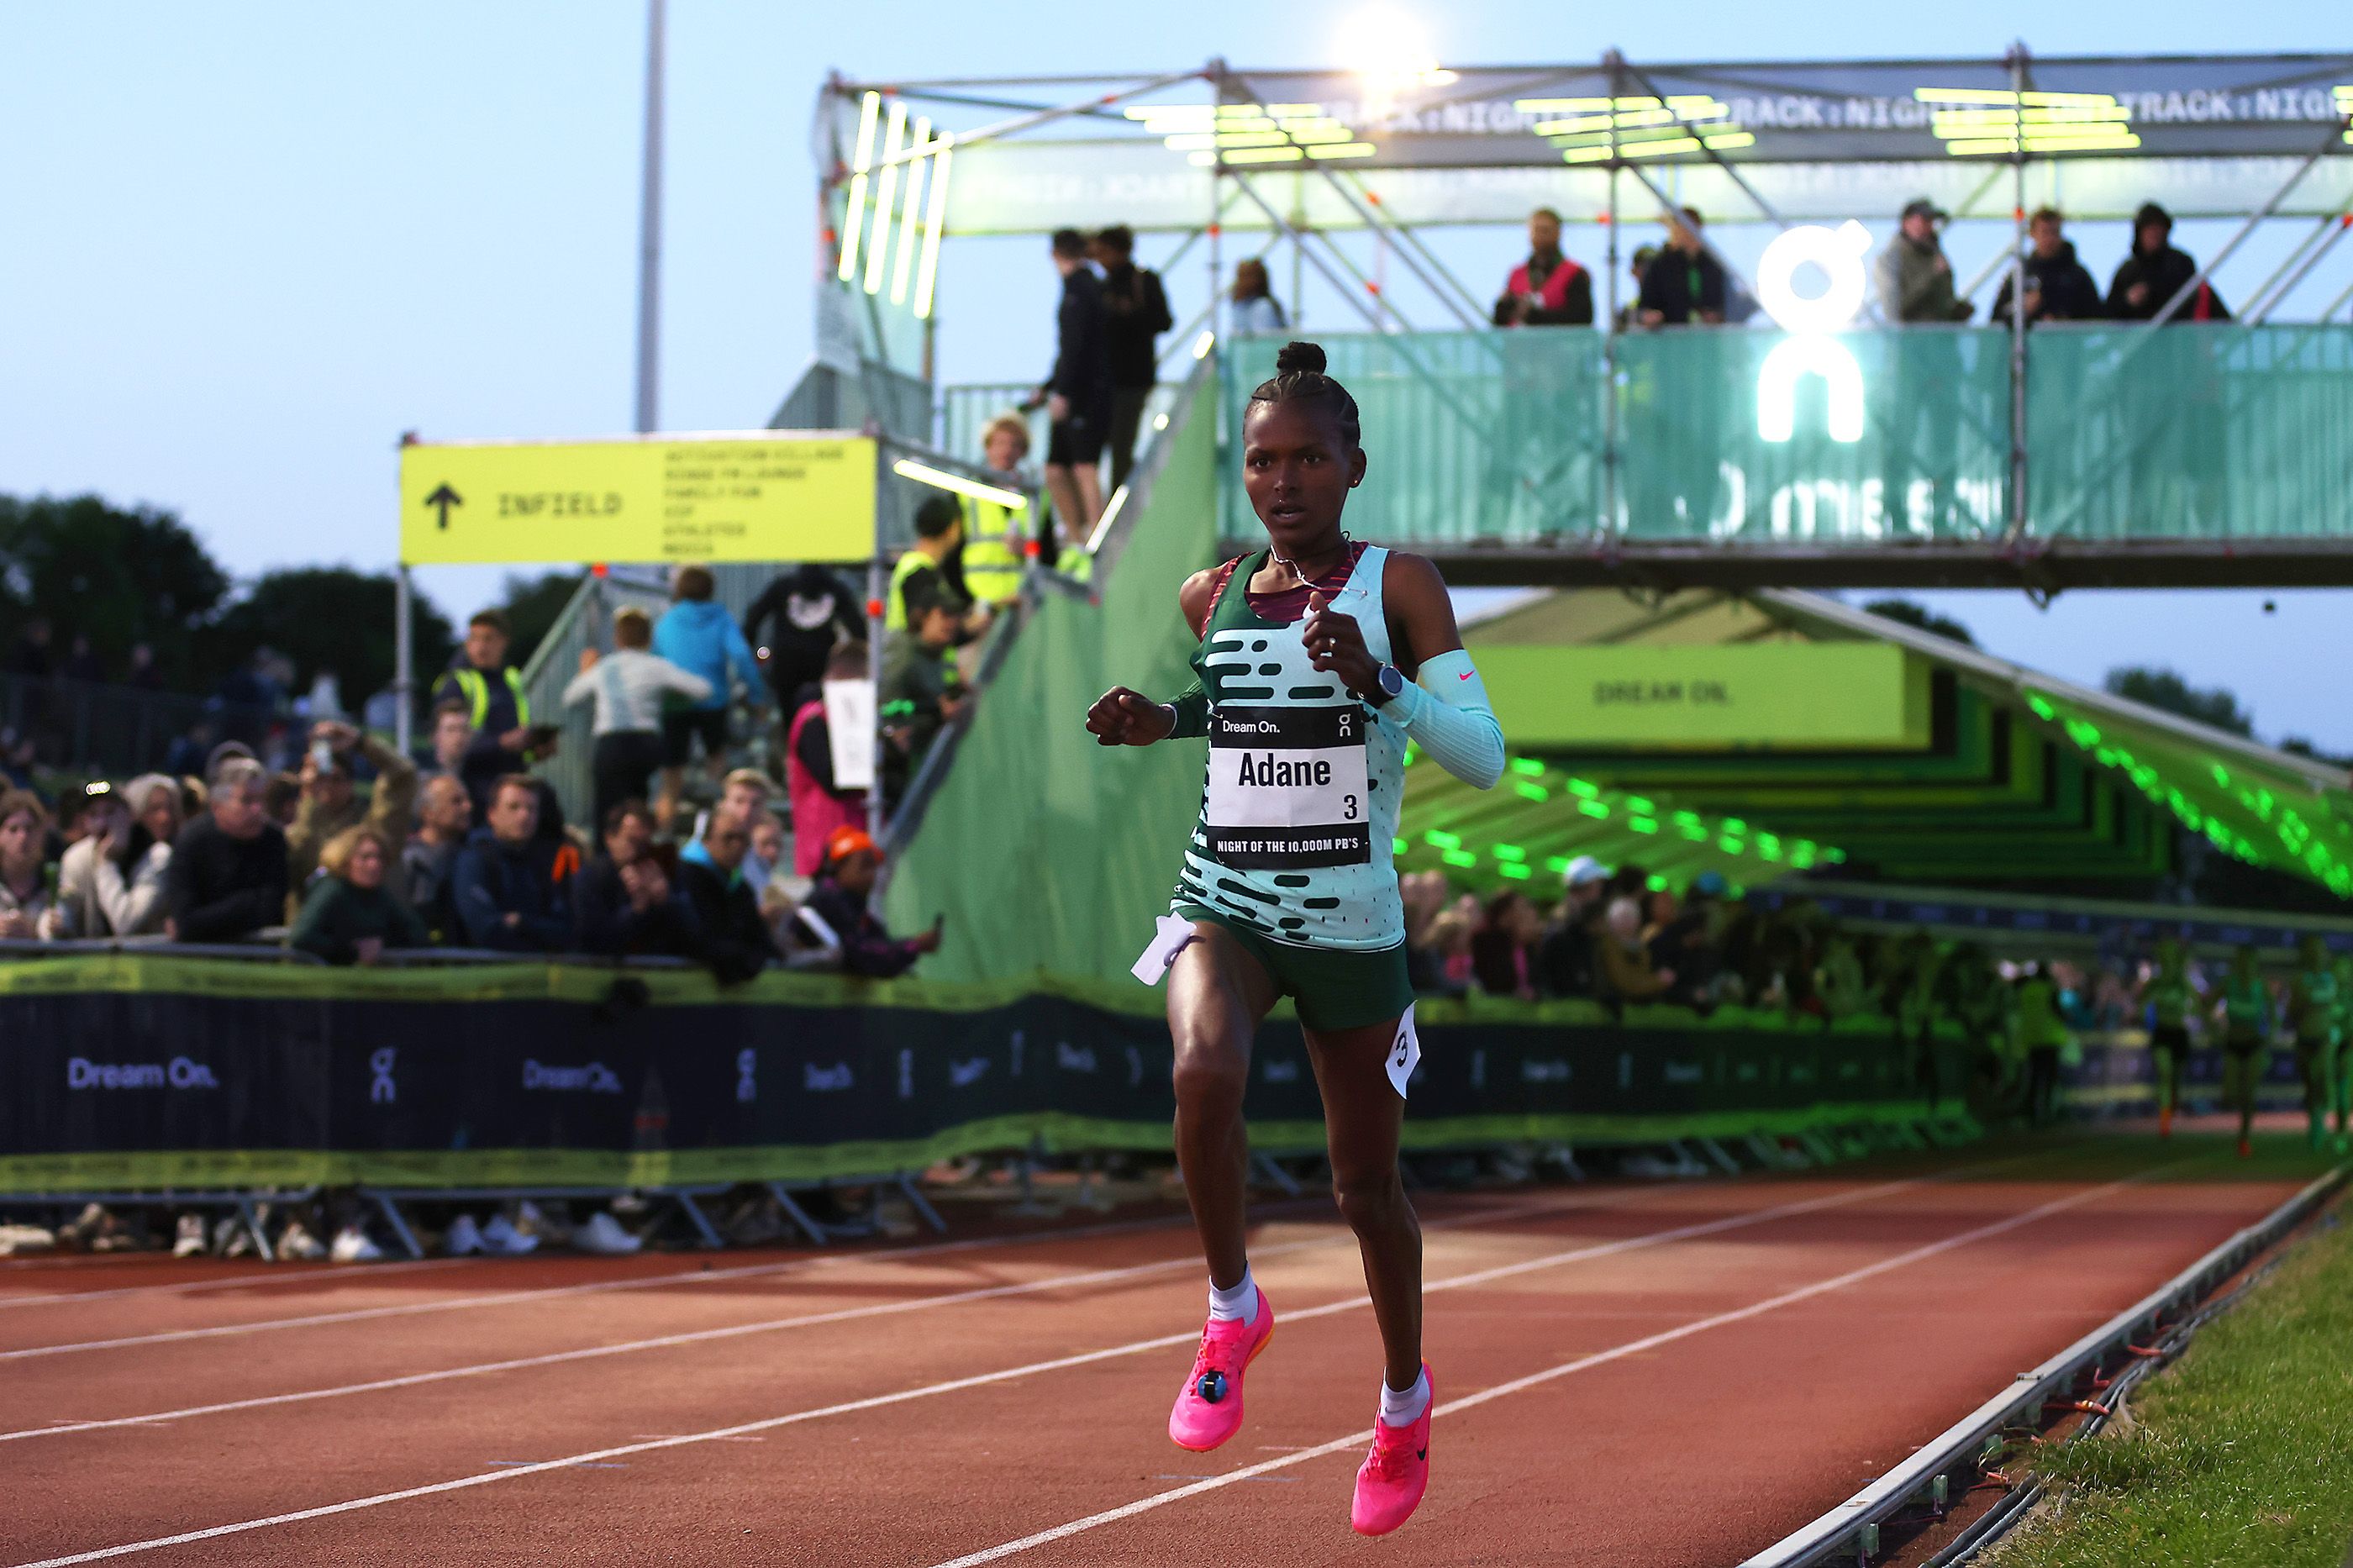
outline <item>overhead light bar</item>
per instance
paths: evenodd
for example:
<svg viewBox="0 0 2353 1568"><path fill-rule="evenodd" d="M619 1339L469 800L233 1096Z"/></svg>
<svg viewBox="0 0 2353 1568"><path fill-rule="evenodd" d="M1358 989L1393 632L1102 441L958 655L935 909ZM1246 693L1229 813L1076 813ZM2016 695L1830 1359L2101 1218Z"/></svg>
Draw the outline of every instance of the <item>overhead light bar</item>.
<svg viewBox="0 0 2353 1568"><path fill-rule="evenodd" d="M939 245L943 231L951 164L953 134L943 133L937 143L930 176L929 205L913 310L918 319L928 320L933 310Z"/></svg>
<svg viewBox="0 0 2353 1568"><path fill-rule="evenodd" d="M856 263L881 99L879 92L868 91L863 96L838 278L846 282L856 277Z"/></svg>
<svg viewBox="0 0 2353 1568"><path fill-rule="evenodd" d="M893 269L890 298L893 306L906 304L912 269L917 246L925 157L929 148L930 121L922 117L917 122L913 143L915 155L908 161L903 213L901 219L896 259Z"/></svg>
<svg viewBox="0 0 2353 1568"><path fill-rule="evenodd" d="M907 113L903 100L894 100L890 105L884 143L884 162L880 177L862 286L869 295L880 294L889 250L889 233L897 190L900 157Z"/></svg>
<svg viewBox="0 0 2353 1568"><path fill-rule="evenodd" d="M1916 100L1935 106L1930 128L1953 157L2015 155L2021 152L2037 154L2128 150L2141 144L2131 127L2131 110L2109 94L2015 91L1996 89L1926 87L1913 89Z"/></svg>
<svg viewBox="0 0 2353 1568"><path fill-rule="evenodd" d="M2334 88L2334 100L2336 109L2340 116L2353 116L2353 84L2341 84ZM2353 127L2349 127L2344 132L2343 140L2348 144L2353 144Z"/></svg>
<svg viewBox="0 0 2353 1568"><path fill-rule="evenodd" d="M1027 510L1029 499L1019 492L976 480L911 459L900 459L893 464L892 471L900 477L934 488L1004 507L1010 510Z"/></svg>

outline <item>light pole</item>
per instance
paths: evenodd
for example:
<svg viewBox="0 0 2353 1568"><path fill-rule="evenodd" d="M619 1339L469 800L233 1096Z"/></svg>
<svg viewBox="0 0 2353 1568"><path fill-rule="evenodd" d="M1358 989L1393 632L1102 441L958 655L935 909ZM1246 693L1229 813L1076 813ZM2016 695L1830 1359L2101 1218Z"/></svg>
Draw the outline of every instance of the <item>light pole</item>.
<svg viewBox="0 0 2353 1568"><path fill-rule="evenodd" d="M649 0L640 247L635 427L640 435L658 428L658 396L664 54L666 0Z"/></svg>

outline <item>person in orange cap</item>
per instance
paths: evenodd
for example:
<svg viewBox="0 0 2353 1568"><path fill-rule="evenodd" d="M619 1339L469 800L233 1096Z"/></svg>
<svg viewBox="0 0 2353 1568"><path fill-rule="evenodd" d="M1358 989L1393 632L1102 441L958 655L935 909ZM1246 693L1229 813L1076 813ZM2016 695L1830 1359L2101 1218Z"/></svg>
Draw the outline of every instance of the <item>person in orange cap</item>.
<svg viewBox="0 0 2353 1568"><path fill-rule="evenodd" d="M860 827L839 826L826 839L825 861L807 897L794 917L797 933L805 941L839 953L843 973L886 979L906 973L921 956L939 949L944 929L944 915L919 937L893 938L870 907L882 857L872 837Z"/></svg>

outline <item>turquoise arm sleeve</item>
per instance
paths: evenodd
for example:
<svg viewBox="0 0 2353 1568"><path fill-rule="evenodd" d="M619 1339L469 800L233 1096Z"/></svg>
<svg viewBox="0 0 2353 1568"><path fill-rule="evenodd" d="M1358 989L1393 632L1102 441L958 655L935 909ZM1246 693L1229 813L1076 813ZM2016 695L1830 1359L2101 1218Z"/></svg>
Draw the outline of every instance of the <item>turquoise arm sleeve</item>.
<svg viewBox="0 0 2353 1568"><path fill-rule="evenodd" d="M1458 649L1423 662L1418 679L1397 701L1408 737L1451 774L1482 790L1494 786L1505 765L1504 741L1468 650Z"/></svg>

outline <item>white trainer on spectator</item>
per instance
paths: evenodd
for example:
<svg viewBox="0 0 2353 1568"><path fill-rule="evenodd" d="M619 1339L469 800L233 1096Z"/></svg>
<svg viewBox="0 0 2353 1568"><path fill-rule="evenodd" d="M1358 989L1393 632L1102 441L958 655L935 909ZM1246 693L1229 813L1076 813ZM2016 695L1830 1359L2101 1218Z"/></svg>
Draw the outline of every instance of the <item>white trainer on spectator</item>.
<svg viewBox="0 0 2353 1568"><path fill-rule="evenodd" d="M206 1226L203 1217L199 1214L188 1213L179 1217L173 1254L177 1259L204 1255L208 1250Z"/></svg>
<svg viewBox="0 0 2353 1568"><path fill-rule="evenodd" d="M330 1251L333 1261L340 1263L361 1263L379 1261L384 1256L381 1250L357 1225L344 1226L336 1233Z"/></svg>
<svg viewBox="0 0 2353 1568"><path fill-rule="evenodd" d="M274 1249L281 1259L315 1260L327 1257L327 1249L298 1221L290 1221L281 1233Z"/></svg>
<svg viewBox="0 0 2353 1568"><path fill-rule="evenodd" d="M463 1257L485 1250L483 1237L475 1220L470 1215L460 1214L450 1224L444 1237L444 1248L447 1255L452 1257Z"/></svg>
<svg viewBox="0 0 2353 1568"><path fill-rule="evenodd" d="M586 1223L574 1228L571 1238L573 1246L579 1250L603 1256L623 1256L634 1254L641 1248L643 1240L626 1229L609 1212L598 1211Z"/></svg>
<svg viewBox="0 0 2353 1568"><path fill-rule="evenodd" d="M245 1256L253 1251L250 1233L240 1216L233 1215L217 1221L212 1237L214 1256L225 1258L234 1258Z"/></svg>
<svg viewBox="0 0 2353 1568"><path fill-rule="evenodd" d="M521 1256L532 1252L538 1244L538 1238L518 1230L502 1212L480 1228L480 1240L482 1250L491 1254L507 1256Z"/></svg>

